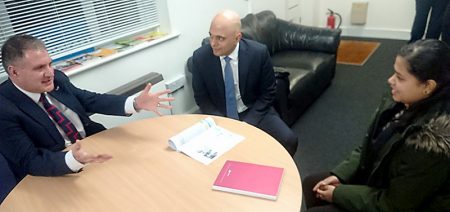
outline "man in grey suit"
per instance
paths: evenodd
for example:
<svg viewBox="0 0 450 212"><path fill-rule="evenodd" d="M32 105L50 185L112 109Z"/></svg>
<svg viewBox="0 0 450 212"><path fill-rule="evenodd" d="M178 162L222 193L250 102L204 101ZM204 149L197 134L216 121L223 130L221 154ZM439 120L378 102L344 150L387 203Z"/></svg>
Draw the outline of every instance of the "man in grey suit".
<svg viewBox="0 0 450 212"><path fill-rule="evenodd" d="M272 63L266 46L248 39L242 39L240 18L238 14L232 11L226 10L215 15L210 27L210 45L204 45L195 51L192 58L193 66L193 87L195 100L203 113L228 117L246 122L263 130L272 136L282 144L292 157L296 153L298 141L297 137L291 130L280 118L272 106L275 97L276 83Z"/></svg>

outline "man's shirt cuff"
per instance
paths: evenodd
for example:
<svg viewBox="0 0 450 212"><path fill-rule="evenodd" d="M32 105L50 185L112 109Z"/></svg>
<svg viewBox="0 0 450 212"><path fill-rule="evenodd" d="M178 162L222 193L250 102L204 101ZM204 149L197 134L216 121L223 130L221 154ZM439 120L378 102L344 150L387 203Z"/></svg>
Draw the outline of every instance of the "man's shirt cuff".
<svg viewBox="0 0 450 212"><path fill-rule="evenodd" d="M72 153L72 149L65 154L65 161L67 165L73 172L77 172L85 166L85 165L77 161L74 157Z"/></svg>
<svg viewBox="0 0 450 212"><path fill-rule="evenodd" d="M131 96L127 98L125 104L124 109L126 114L132 114L137 113L137 112L134 107L133 103L135 96Z"/></svg>

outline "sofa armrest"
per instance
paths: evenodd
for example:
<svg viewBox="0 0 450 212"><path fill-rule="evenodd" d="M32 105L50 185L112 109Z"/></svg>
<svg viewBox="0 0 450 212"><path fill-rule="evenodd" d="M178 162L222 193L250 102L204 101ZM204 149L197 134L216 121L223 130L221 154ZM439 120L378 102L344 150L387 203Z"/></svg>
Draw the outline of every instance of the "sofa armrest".
<svg viewBox="0 0 450 212"><path fill-rule="evenodd" d="M340 39L341 29L333 29L314 27L301 25L285 21L285 20L278 19L278 37L279 35L277 46L276 48L279 50L296 50L317 51L327 53L336 54Z"/></svg>

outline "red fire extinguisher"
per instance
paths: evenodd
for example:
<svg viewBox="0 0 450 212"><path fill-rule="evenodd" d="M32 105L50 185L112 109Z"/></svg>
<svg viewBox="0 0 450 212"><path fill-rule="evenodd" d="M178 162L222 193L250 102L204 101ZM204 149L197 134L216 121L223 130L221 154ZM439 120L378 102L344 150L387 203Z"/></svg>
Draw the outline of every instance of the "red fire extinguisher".
<svg viewBox="0 0 450 212"><path fill-rule="evenodd" d="M327 21L327 28L334 29L335 29L336 20L336 16L337 16L339 20L338 25L336 28L339 28L341 24L342 20L341 15L338 13L337 13L330 9L327 10L330 11L326 14L328 14Z"/></svg>

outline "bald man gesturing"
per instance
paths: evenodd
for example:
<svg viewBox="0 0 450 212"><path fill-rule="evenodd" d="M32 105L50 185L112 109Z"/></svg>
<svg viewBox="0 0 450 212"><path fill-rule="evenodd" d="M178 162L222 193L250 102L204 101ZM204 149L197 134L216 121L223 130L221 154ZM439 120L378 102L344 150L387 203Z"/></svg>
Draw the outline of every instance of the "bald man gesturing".
<svg viewBox="0 0 450 212"><path fill-rule="evenodd" d="M280 118L272 106L276 91L276 81L270 56L266 46L255 41L242 38L240 17L235 11L225 10L218 13L212 20L209 32L210 36L210 45L205 45L196 50L193 55L193 87L195 100L203 113L227 117L246 122L263 130L272 136L282 144L292 157L297 150L298 138L292 131Z"/></svg>

